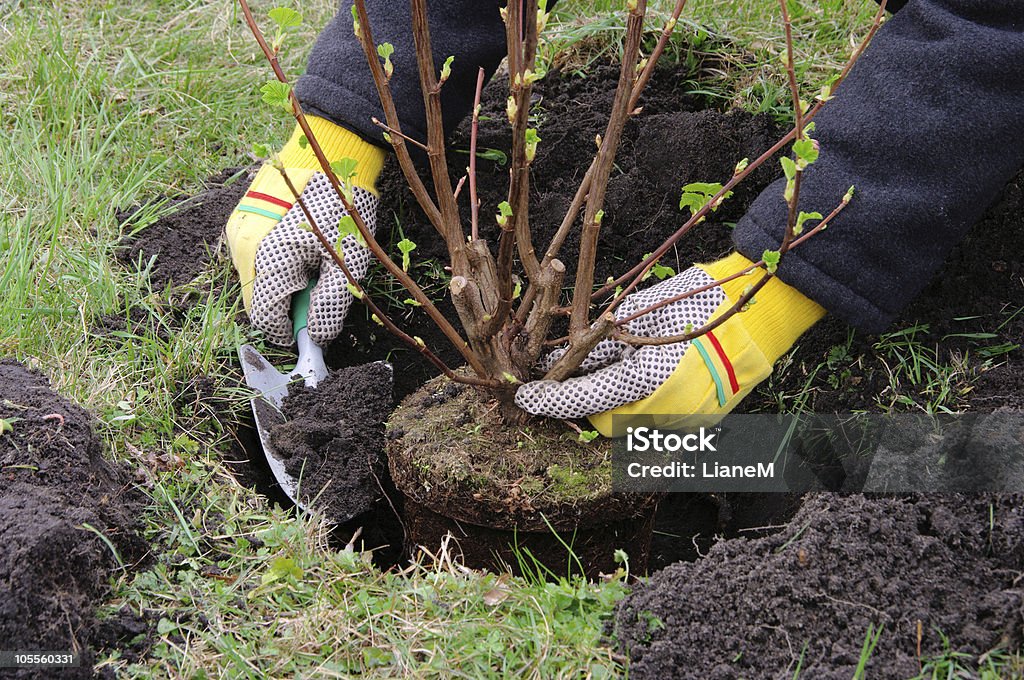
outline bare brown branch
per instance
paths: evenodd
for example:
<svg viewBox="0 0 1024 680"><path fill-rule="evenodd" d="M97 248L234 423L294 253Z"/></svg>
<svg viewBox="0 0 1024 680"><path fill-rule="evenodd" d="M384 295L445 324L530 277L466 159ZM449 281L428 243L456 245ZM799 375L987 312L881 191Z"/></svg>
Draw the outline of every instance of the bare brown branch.
<svg viewBox="0 0 1024 680"><path fill-rule="evenodd" d="M589 313L599 235L605 194L623 129L628 118L632 89L643 30L643 22L646 10L646 0L637 0L629 13L619 79L610 117L595 164L585 211L569 328L571 344L582 339L590 327Z"/></svg>
<svg viewBox="0 0 1024 680"><path fill-rule="evenodd" d="M480 203L477 191L477 175L476 171L477 161L477 147L479 127L479 119L482 91L484 85L485 71L481 66L478 71L472 116L470 147L470 157L468 170L470 198L471 220L471 240L479 240L479 211Z"/></svg>

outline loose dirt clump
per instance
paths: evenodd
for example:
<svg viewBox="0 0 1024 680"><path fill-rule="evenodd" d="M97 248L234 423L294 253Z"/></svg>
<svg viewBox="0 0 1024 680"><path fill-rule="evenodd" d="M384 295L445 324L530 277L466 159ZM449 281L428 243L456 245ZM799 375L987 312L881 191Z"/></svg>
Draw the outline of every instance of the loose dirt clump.
<svg viewBox="0 0 1024 680"><path fill-rule="evenodd" d="M278 456L284 458L287 472L300 480L300 493L305 501L324 512L327 517L339 522L345 522L375 509L382 501L384 496L381 479L384 475L383 446L383 423L393 407L391 368L382 361L364 366L341 369L332 373L314 389L300 384L291 386L283 404L284 422L272 428L270 438Z"/></svg>
<svg viewBox="0 0 1024 680"><path fill-rule="evenodd" d="M1013 649L1021 643L1024 593L1016 579L1024 565L1024 498L1018 495L884 497L810 495L783 533L755 540L727 540L716 544L702 561L670 565L622 601L615 618L615 633L631 660L630 676L640 678L704 678L708 680L791 677L801 656L801 677L826 680L853 677L870 623L884 628L868 668L868 677L907 678L920 672L916 647L919 621L923 635L921 655L934 656L944 651L939 632L947 636L953 649L977 655L1001 645Z"/></svg>
<svg viewBox="0 0 1024 680"><path fill-rule="evenodd" d="M79 650L82 654L82 666L60 677L90 677L95 644L113 635L108 629L101 637L93 612L108 590L109 577L123 564L130 569L145 557L147 547L139 534L138 517L145 498L131 486L128 474L103 459L101 442L91 430L91 415L53 392L44 377L9 359L0 360L0 418L11 427L0 435L0 579L0 646L7 650Z"/></svg>

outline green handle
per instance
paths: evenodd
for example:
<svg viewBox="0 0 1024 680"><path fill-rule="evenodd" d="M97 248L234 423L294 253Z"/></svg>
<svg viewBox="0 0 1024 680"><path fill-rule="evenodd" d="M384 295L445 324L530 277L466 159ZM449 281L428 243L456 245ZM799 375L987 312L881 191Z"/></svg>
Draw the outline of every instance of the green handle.
<svg viewBox="0 0 1024 680"><path fill-rule="evenodd" d="M316 284L318 279L313 276L305 288L292 296L291 312L293 323L293 333L296 339L300 331L307 327L311 291Z"/></svg>

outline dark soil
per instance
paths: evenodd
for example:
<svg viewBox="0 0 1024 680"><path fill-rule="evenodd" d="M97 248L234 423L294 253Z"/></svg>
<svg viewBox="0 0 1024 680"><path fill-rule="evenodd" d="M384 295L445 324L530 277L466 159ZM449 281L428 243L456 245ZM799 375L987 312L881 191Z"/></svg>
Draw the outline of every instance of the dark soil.
<svg viewBox="0 0 1024 680"><path fill-rule="evenodd" d="M923 632L922 656L935 656L943 651L939 630L948 637L953 648L976 656L1002 644L1012 650L1021 643L1021 616L1024 594L1016 580L1024 565L1024 501L1020 495L960 497L872 498L826 494L809 496L784 532L762 539L720 541L702 561L677 563L658 573L619 604L614 631L631 660L631 678L790 678L802 653L802 677L826 680L853 677L869 624L885 627L868 668L868 677L909 678L918 674L917 635L919 621ZM995 519L990 529L990 508Z"/></svg>
<svg viewBox="0 0 1024 680"><path fill-rule="evenodd" d="M138 232L125 238L116 256L125 266L145 269L153 258L149 276L151 286L159 291L169 285L184 284L193 279L208 266L222 237L226 221L248 187L248 179L239 176L243 169L230 167L208 181L209 188L198 196L173 198L168 207L171 213ZM129 210L118 215L122 223L132 221L137 210Z"/></svg>
<svg viewBox="0 0 1024 680"><path fill-rule="evenodd" d="M383 473L383 423L392 409L391 370L385 363L379 362L359 367L341 369L332 373L313 390L300 384L290 387L282 409L286 420L271 430L270 439L279 457L284 458L287 472L300 481L300 493L304 502L320 510L331 520L341 523L378 508L389 512L379 480Z"/></svg>
<svg viewBox="0 0 1024 680"><path fill-rule="evenodd" d="M0 418L9 421L12 430L0 435L0 581L0 646L7 650L81 650L82 666L60 677L90 677L95 650L122 637L115 620L102 625L94 619L94 608L108 592L108 581L120 565L97 531L109 540L128 569L132 569L147 555L147 546L139 534L138 517L145 498L131 486L129 474L104 460L100 441L91 430L91 415L53 392L44 377L4 358L0 363ZM53 677L53 671L39 673L38 677Z"/></svg>

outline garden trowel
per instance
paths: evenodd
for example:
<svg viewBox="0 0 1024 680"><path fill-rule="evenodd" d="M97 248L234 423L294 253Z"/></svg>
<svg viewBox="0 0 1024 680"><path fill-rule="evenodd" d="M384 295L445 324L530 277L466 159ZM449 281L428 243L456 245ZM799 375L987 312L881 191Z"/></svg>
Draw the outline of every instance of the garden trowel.
<svg viewBox="0 0 1024 680"><path fill-rule="evenodd" d="M315 388L328 374L321 347L310 339L307 329L307 321L311 290L316 283L314 278L304 290L293 296L291 312L295 339L298 347L298 358L294 369L286 374L278 371L251 345L246 344L239 347L239 354L247 385L257 393L250 400L259 437L269 466L281 489L302 511L309 511L308 506L299 499L299 480L287 471L284 460L277 456L270 438L271 428L286 421L281 410L284 398L288 396L289 384L301 378L307 387Z"/></svg>

